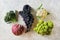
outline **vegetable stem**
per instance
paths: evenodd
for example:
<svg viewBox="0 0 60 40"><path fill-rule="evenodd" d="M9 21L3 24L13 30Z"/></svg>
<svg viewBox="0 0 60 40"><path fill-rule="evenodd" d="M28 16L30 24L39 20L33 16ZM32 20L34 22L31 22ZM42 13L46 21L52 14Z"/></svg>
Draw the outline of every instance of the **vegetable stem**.
<svg viewBox="0 0 60 40"><path fill-rule="evenodd" d="M43 4L41 4L37 9L37 10L41 9L41 8Z"/></svg>

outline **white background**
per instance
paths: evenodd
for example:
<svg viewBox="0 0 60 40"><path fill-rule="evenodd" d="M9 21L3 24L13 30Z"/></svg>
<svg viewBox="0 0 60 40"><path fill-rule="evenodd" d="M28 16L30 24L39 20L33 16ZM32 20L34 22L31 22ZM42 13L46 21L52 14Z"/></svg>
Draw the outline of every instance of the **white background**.
<svg viewBox="0 0 60 40"><path fill-rule="evenodd" d="M60 40L60 0L0 0L0 40ZM38 34L33 31L27 33L20 36L16 36L12 34L11 30L12 26L12 24L8 24L4 22L4 16L6 15L6 11L7 12L10 10L19 10L19 11L23 9L23 5L28 4L33 8L36 10L40 5L42 3L44 8L52 14L53 15L49 16L49 19L53 21L54 23L54 27L52 32L51 35L47 36L42 36Z"/></svg>

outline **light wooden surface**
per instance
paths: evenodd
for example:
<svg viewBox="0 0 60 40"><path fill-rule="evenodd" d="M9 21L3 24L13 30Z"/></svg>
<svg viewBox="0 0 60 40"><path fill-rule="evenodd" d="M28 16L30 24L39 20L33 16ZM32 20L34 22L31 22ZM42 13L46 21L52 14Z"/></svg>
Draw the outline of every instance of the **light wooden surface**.
<svg viewBox="0 0 60 40"><path fill-rule="evenodd" d="M60 40L60 0L0 0L0 40ZM6 24L4 21L4 17L7 11L8 12L10 10L20 10L18 11L22 10L23 6L23 5L28 4L36 10L40 5L40 3L42 3L44 8L46 8L46 10L47 10L52 14L47 18L53 21L54 23L54 27L51 35L47 36L42 36L38 34L33 31L27 33L20 36L16 36L12 34L11 30L12 26L12 24Z"/></svg>

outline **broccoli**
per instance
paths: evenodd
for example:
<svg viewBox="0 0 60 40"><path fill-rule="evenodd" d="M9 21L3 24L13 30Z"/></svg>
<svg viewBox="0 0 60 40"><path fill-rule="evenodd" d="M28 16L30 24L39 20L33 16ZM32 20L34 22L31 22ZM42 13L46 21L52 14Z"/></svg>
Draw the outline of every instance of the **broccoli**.
<svg viewBox="0 0 60 40"><path fill-rule="evenodd" d="M6 23L7 22L8 23L17 22L18 20L16 14L17 16L17 11L13 12L15 11L11 11L7 12L7 13L4 19Z"/></svg>

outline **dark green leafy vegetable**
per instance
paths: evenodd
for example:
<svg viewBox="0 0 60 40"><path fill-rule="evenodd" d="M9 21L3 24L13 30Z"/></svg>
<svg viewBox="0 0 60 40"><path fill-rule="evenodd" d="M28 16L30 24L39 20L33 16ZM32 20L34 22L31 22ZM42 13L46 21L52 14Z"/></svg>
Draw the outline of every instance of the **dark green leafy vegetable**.
<svg viewBox="0 0 60 40"><path fill-rule="evenodd" d="M9 13L8 11L4 19L6 21L4 22L10 23L18 21L17 18L17 11L13 12L15 11L10 11Z"/></svg>
<svg viewBox="0 0 60 40"><path fill-rule="evenodd" d="M32 8L28 5L24 5L23 9L24 10L19 12L19 13L23 18L23 19L26 24L27 28L26 32L29 32L31 29L33 21L34 23L34 18L32 14L31 15L31 10Z"/></svg>

